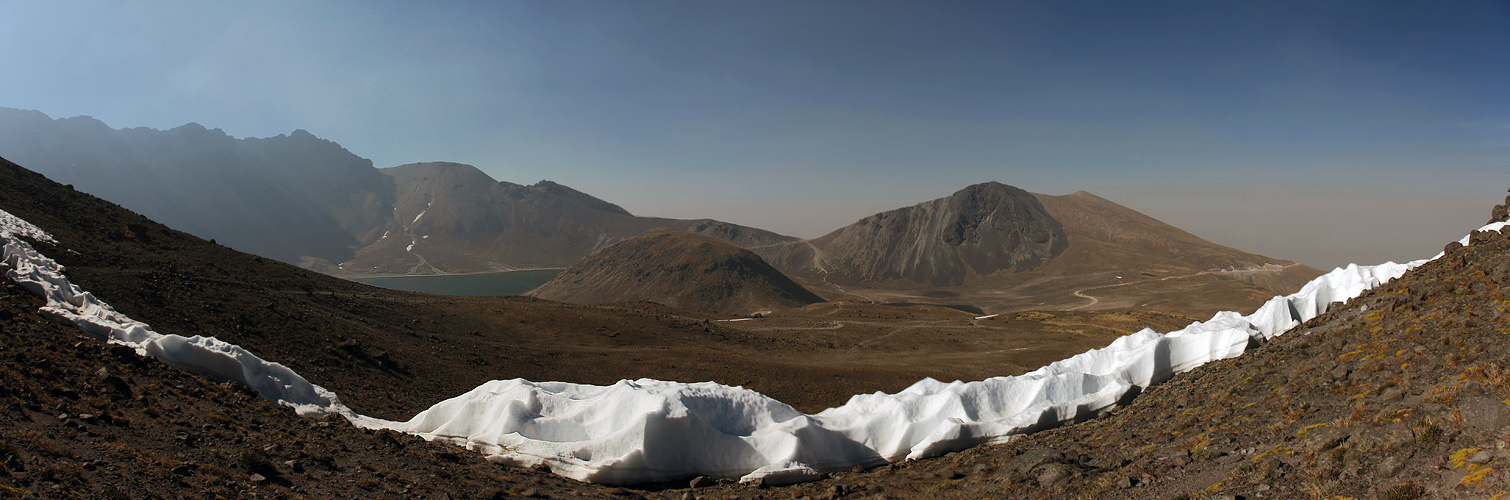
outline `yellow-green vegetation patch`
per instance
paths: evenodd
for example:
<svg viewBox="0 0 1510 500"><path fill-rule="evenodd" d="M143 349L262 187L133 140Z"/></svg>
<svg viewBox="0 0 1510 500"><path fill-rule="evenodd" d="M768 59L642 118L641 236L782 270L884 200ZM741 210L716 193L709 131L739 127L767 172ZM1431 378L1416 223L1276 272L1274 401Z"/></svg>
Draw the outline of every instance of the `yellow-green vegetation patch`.
<svg viewBox="0 0 1510 500"><path fill-rule="evenodd" d="M1476 486L1482 481L1487 474L1493 470L1492 468L1486 466L1480 468L1477 470L1472 472L1461 479L1460 483L1465 485Z"/></svg>
<svg viewBox="0 0 1510 500"><path fill-rule="evenodd" d="M32 493L28 490L0 484L0 491L4 491L12 494L19 495L26 495Z"/></svg>
<svg viewBox="0 0 1510 500"><path fill-rule="evenodd" d="M1303 428L1297 431L1296 436L1303 436L1309 431L1313 429L1326 426L1330 426L1330 424L1324 422L1310 425Z"/></svg>
<svg viewBox="0 0 1510 500"><path fill-rule="evenodd" d="M1456 469L1463 468L1466 464L1469 456L1482 450L1481 448L1463 448L1449 455L1449 463L1452 469Z"/></svg>

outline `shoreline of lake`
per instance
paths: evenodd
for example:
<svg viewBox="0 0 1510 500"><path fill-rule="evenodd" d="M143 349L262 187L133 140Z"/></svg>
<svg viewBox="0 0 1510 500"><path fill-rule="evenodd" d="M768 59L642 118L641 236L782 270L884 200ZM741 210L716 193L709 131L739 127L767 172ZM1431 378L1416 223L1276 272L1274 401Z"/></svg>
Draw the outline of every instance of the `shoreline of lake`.
<svg viewBox="0 0 1510 500"><path fill-rule="evenodd" d="M534 269L457 274L378 276L345 279L383 288L440 295L461 296L482 296L521 295L545 283L565 269L563 268Z"/></svg>

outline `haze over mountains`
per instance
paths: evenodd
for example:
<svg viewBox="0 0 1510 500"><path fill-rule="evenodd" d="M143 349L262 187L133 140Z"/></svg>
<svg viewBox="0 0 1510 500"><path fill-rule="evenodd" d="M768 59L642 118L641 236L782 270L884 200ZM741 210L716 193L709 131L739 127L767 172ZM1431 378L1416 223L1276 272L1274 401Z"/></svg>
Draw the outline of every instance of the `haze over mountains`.
<svg viewBox="0 0 1510 500"><path fill-rule="evenodd" d="M1145 307L1199 315L1251 305L1277 293L1288 293L1319 273L1316 269L1217 245L1089 193L1050 197L995 182L974 185L942 198L876 214L811 241L710 219L686 220L636 216L615 204L547 180L530 186L498 181L469 165L444 162L419 163L380 169L336 144L302 131L265 139L237 139L192 123L172 130L114 129L88 117L53 120L40 112L0 109L0 153L50 176L186 231L244 250L341 277L450 274L568 266L593 252L651 229L670 228L710 236L751 250L827 300L850 298L886 303L932 303L982 311L1038 309Z"/></svg>
<svg viewBox="0 0 1510 500"><path fill-rule="evenodd" d="M245 251L295 264L307 256L341 263L354 255L353 248L369 240L382 227L393 202L393 182L366 161L334 143L300 130L277 137L236 139L193 122L167 131L146 128L114 129L88 116L52 120L42 112L0 108L0 156L28 165L52 179L109 200L178 229Z"/></svg>

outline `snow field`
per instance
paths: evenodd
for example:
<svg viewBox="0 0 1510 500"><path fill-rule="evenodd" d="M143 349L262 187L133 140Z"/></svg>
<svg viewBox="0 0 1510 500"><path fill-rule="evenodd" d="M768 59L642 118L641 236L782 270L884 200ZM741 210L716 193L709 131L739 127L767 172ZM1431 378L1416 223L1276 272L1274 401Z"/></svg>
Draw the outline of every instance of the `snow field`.
<svg viewBox="0 0 1510 500"><path fill-rule="evenodd" d="M1428 261L1339 268L1312 281L1295 294L1273 298L1249 316L1227 311L1165 335L1147 329L1020 376L947 383L925 379L896 394L874 393L853 396L845 405L810 416L754 391L711 383L681 383L644 379L603 386L521 380L492 381L435 405L402 423L361 416L342 405L336 395L306 380L284 366L260 359L240 347L211 338L157 334L68 282L59 264L41 255L17 235L45 242L52 238L34 226L0 210L0 233L9 277L48 301L42 312L77 325L96 338L133 347L171 365L221 379L246 383L267 399L294 407L301 415L341 414L362 427L391 429L457 444L486 454L490 461L520 465L544 464L558 474L589 482L636 483L673 480L698 475L784 483L816 478L826 473L905 459L932 456L1080 420L1125 402L1147 387L1214 360L1232 357L1324 312L1331 303L1346 300ZM1498 222L1479 229L1497 232L1506 225Z"/></svg>

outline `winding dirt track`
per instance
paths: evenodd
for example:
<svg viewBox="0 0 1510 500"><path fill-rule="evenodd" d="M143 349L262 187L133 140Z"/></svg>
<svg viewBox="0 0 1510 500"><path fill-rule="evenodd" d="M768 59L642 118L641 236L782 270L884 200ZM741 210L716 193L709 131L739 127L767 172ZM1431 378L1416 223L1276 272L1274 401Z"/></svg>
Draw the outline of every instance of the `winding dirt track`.
<svg viewBox="0 0 1510 500"><path fill-rule="evenodd" d="M1100 302L1098 298L1082 293L1088 290L1106 289L1152 282L1191 278L1208 275L1219 274L1237 273L1268 270L1268 267L1252 267L1243 269L1229 270L1208 270L1195 273L1120 283L1083 288L1072 292L1073 296L1088 299L1089 303L1069 308L1063 309L1065 311L1074 311L1094 306ZM1302 264L1292 263L1275 269L1278 271Z"/></svg>

